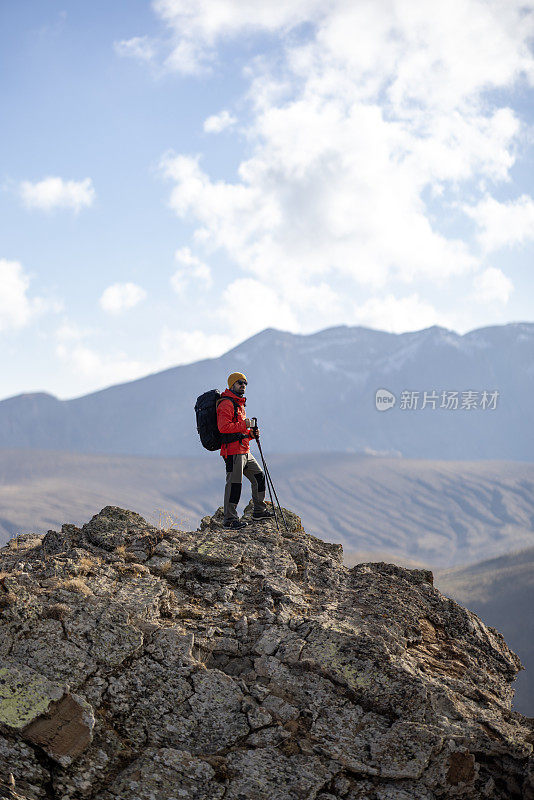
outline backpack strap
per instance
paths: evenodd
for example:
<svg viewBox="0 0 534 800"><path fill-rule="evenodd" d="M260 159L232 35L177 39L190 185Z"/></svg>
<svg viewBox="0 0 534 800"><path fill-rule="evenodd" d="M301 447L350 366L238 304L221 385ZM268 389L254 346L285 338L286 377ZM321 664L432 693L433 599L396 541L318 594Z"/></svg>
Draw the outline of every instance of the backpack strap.
<svg viewBox="0 0 534 800"><path fill-rule="evenodd" d="M246 438L246 434L240 433L232 434L228 434L220 433L222 442L226 444L237 441L241 442L242 438ZM230 400L234 407L234 415L233 417L234 421L237 421L237 411L239 404L232 398L226 396L221 398L216 401L216 409L222 401L226 400Z"/></svg>
<svg viewBox="0 0 534 800"><path fill-rule="evenodd" d="M218 408L219 404L225 400L229 400L233 404L234 408L234 418L236 422L237 420L237 409L239 404L232 398L225 396L226 397L219 398L216 402L216 408Z"/></svg>

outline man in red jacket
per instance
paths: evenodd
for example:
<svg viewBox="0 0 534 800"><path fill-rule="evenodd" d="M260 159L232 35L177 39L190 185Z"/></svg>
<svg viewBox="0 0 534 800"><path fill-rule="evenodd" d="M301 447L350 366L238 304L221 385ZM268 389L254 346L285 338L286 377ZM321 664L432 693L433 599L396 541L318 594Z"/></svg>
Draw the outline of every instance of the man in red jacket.
<svg viewBox="0 0 534 800"><path fill-rule="evenodd" d="M226 481L224 497L224 527L235 529L245 527L247 523L239 519L236 508L241 496L243 474L251 481L254 508L252 516L254 520L266 520L274 517L274 512L268 510L264 501L265 493L265 476L258 463L249 450L250 441L256 437L251 427L250 419L246 417L245 407L246 403L245 390L247 379L243 373L235 372L228 377L228 388L222 394L217 406L217 424L223 440L220 452L226 463ZM255 432L259 437L259 428Z"/></svg>

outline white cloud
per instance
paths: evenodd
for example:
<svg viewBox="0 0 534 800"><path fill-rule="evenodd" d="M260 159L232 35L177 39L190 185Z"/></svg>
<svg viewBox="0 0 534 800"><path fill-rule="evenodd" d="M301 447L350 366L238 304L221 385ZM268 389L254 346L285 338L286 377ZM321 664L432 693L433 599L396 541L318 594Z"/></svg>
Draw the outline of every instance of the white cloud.
<svg viewBox="0 0 534 800"><path fill-rule="evenodd" d="M119 313L127 309L133 308L137 304L146 297L146 291L139 286L130 282L125 283L115 283L106 288L102 294L99 301L101 308L106 311L112 313Z"/></svg>
<svg viewBox="0 0 534 800"><path fill-rule="evenodd" d="M290 303L283 301L275 289L257 280L250 278L242 278L231 281L217 298L217 306L212 309L212 316L224 334L208 334L199 329L187 330L164 327L160 336L161 365L190 363L200 359L218 357L250 336L267 327L274 327L295 332L300 331Z"/></svg>
<svg viewBox="0 0 534 800"><path fill-rule="evenodd" d="M492 199L493 186L510 181L523 131L522 108L512 109L502 99L515 97L506 91L534 83L534 59L529 46L534 32L534 4L514 0L454 0L442 7L414 0L361 0L357 2L310 0L251 4L233 0L158 0L152 5L171 33L167 67L190 74L207 70L217 57L217 47L260 34L263 50L255 53L242 74L251 82L239 117L247 143L247 158L241 161L235 179L215 180L203 167L201 154L167 154L162 161L164 173L173 183L169 203L178 216L195 224L194 243L227 258L247 277L263 286L268 273L276 297L268 324L308 326L313 316L319 325L348 317L355 286L368 290L371 299L359 307L359 313L378 326L390 311L397 325L413 326L412 315L424 326L451 322L418 295L376 297L392 280L412 286L418 281L441 288L457 276L469 278L482 270L483 257L473 241L454 236L450 211L461 224L462 212L476 219L486 252L505 242L525 242L532 231L530 202L522 198L513 209ZM220 130L230 120L225 110L205 120L204 130ZM499 233L490 216L514 221ZM468 208L463 201L467 193L472 199Z"/></svg>
<svg viewBox="0 0 534 800"><path fill-rule="evenodd" d="M77 213L84 207L88 207L93 204L96 194L91 179L87 178L81 181L66 181L59 177L48 177L36 183L24 181L20 184L20 196L27 207L47 211L58 209L69 209Z"/></svg>
<svg viewBox="0 0 534 800"><path fill-rule="evenodd" d="M240 341L228 334L208 334L200 330L176 330L164 325L159 335L159 353L148 361L132 358L122 350L104 349L90 341L101 332L95 329L83 328L66 318L55 332L55 352L59 359L76 376L77 394L92 391L124 381L132 380L180 364L187 364L201 359L218 357Z"/></svg>
<svg viewBox="0 0 534 800"><path fill-rule="evenodd" d="M455 106L459 97L468 97L484 86L508 86L521 72L533 78L532 59L529 50L529 39L533 32L532 5L518 0L454 0L440 7L415 0L389 0L379 3L369 0L348 3L344 0L277 0L267 3L244 3L240 0L201 0L193 5L187 0L155 0L152 5L171 33L168 66L188 74L202 71L216 56L217 44L258 34L278 35L285 42L288 33L298 26L310 25L316 36L299 47L296 36L287 49L293 68L300 64L304 70L314 69L320 60L327 60L333 69L322 74L322 80L334 84L336 66L343 65L351 74L351 78L367 96L385 87L394 104L431 104L442 108Z"/></svg>
<svg viewBox="0 0 534 800"><path fill-rule="evenodd" d="M399 333L409 330L419 330L435 325L452 328L453 326L450 316L442 314L428 302L420 298L417 293L399 298L390 293L383 297L372 297L362 304L353 308L354 323L394 333Z"/></svg>
<svg viewBox="0 0 534 800"><path fill-rule="evenodd" d="M187 247L179 248L175 253L175 260L182 265L172 276L170 280L172 288L179 294L183 293L188 283L194 278L203 284L207 288L211 287L212 283L211 271L208 265L192 254L191 250Z"/></svg>
<svg viewBox="0 0 534 800"><path fill-rule="evenodd" d="M30 280L24 272L20 263L0 258L0 330L23 327L28 322L32 315L32 304L27 296Z"/></svg>
<svg viewBox="0 0 534 800"><path fill-rule="evenodd" d="M173 47L165 63L165 68L171 71L177 71L184 75L199 76L209 71L208 67L205 63L206 60L202 49L195 41L188 39L182 39Z"/></svg>
<svg viewBox="0 0 534 800"><path fill-rule="evenodd" d="M102 354L95 349L79 341L68 342L59 340L56 346L56 355L67 365L71 372L77 376L77 382L80 387L86 385L85 391L95 391L99 387L107 386L141 377L151 371L151 365L130 358L122 352L108 353Z"/></svg>
<svg viewBox="0 0 534 800"><path fill-rule="evenodd" d="M61 344L71 341L76 341L81 338L82 334L79 328L75 325L66 320L64 320L62 324L55 330L55 337L58 343Z"/></svg>
<svg viewBox="0 0 534 800"><path fill-rule="evenodd" d="M482 304L496 302L503 304L508 302L510 295L513 290L513 285L509 278L499 268L490 267L480 274L475 276L473 281L474 289L473 297L475 301Z"/></svg>
<svg viewBox="0 0 534 800"><path fill-rule="evenodd" d="M177 363L188 363L200 359L217 357L250 336L267 327L272 327L295 332L300 331L291 303L282 299L276 289L252 278L240 278L229 283L217 299L217 305L211 313L225 334L206 334L199 329L191 330L174 330L165 326L159 339L163 361Z"/></svg>
<svg viewBox="0 0 534 800"><path fill-rule="evenodd" d="M529 195L523 195L514 201L500 202L489 196L486 197L474 206L464 206L465 213L475 221L479 229L478 238L485 251L490 252L506 246L521 244L529 240L534 240L534 201Z"/></svg>
<svg viewBox="0 0 534 800"><path fill-rule="evenodd" d="M532 7L518 0L452 0L446 4L429 4L414 0L394 0L378 3L368 0L346 5L342 0L332 4L331 10L320 24L313 56L331 67L343 63L360 96L374 97L380 89L385 89L392 105L417 117L419 111L431 108L445 113L462 108L465 112L479 93L489 87L506 87L523 74L533 77L533 65L528 43L533 30Z"/></svg>
<svg viewBox="0 0 534 800"><path fill-rule="evenodd" d="M210 116L204 121L203 130L208 133L219 133L235 125L237 118L231 115L229 111L225 109L217 114Z"/></svg>
<svg viewBox="0 0 534 800"><path fill-rule="evenodd" d="M267 327L273 327L294 332L299 332L299 326L291 304L282 298L275 283L269 286L256 279L248 278L241 278L233 281L223 291L218 312L220 318L229 328L239 341ZM247 313L234 313L233 309L247 308Z"/></svg>
<svg viewBox="0 0 534 800"><path fill-rule="evenodd" d="M224 251L245 271L259 277L267 273L287 301L294 296L295 283L307 289L297 293L300 303L309 295L311 287L332 274L345 276L362 285L380 288L391 275L409 282L420 275L438 279L474 269L476 262L462 242L448 240L431 229L417 190L417 178L410 169L397 169L391 162L387 146L380 148L380 121L366 125L362 112L359 128L350 120L344 122L334 114L330 124L326 123L328 109L303 110L302 126L299 110L283 110L282 129L268 136L269 144L240 168L241 181L235 184L213 181L201 170L197 158L179 156L165 160L165 172L176 182L169 203L180 217L192 216L199 224L196 234L198 241ZM316 130L316 138L308 140L302 130L314 125L328 130ZM347 151L344 145L353 139L354 149ZM306 147L315 144L316 152Z"/></svg>
<svg viewBox="0 0 534 800"><path fill-rule="evenodd" d="M58 301L51 300L40 297L29 297L28 292L30 284L30 279L19 262L0 258L0 331L21 329L39 315L46 312L59 312L62 308L62 304Z"/></svg>
<svg viewBox="0 0 534 800"><path fill-rule="evenodd" d="M199 64L211 58L219 41L260 31L278 34L284 46L282 68L278 52L271 60L267 51L249 67L251 120L246 131L251 155L240 164L236 181L213 180L202 167L200 155L168 154L163 160L164 174L174 182L169 203L178 215L196 222L195 241L227 255L244 273L258 279L269 272L283 304L296 297L300 313L317 305L320 292L336 278L375 290L384 288L391 278L410 284L422 278L441 286L453 276L467 275L480 268L480 259L466 242L439 232L425 202L428 193L449 212L454 199L470 184L508 181L522 124L512 109L484 103L485 91L512 86L524 76L534 78L534 63L527 44L534 29L532 13L518 1L454 0L441 10L415 0L390 0L386 3L305 2L273 3L258 7L231 0L204 0L193 7L184 0L161 0L153 6L174 32L174 42L194 42ZM303 22L310 24L305 36L286 37L287 30ZM343 301L331 293L329 305Z"/></svg>
<svg viewBox="0 0 534 800"><path fill-rule="evenodd" d="M79 342L95 333L97 329L85 328L81 328L78 324L74 323L65 317L60 325L56 329L54 333L54 337L58 345L67 345L73 342Z"/></svg>
<svg viewBox="0 0 534 800"><path fill-rule="evenodd" d="M201 74L210 68L210 63L216 58L216 46L219 41L256 33L286 31L316 15L323 5L323 0L292 0L285 2L278 0L267 3L252 3L239 0L201 0L194 4L187 0L153 0L153 8L171 30L170 53L166 62L168 68L186 75Z"/></svg>
<svg viewBox="0 0 534 800"><path fill-rule="evenodd" d="M114 42L114 48L117 54L122 57L132 57L143 62L149 62L153 60L156 54L156 49L152 40L145 35L140 37L135 37L125 40Z"/></svg>
<svg viewBox="0 0 534 800"><path fill-rule="evenodd" d="M208 334L198 329L194 330L174 330L164 326L160 336L161 359L167 365L176 365L189 363L206 358L216 358L228 350L234 344L238 344L228 335Z"/></svg>
<svg viewBox="0 0 534 800"><path fill-rule="evenodd" d="M130 357L122 351L107 347L104 351L90 343L93 337L102 333L99 329L83 327L65 317L54 333L56 355L75 377L77 394L92 391L124 381L134 380L153 371L154 367L152 362L148 363Z"/></svg>

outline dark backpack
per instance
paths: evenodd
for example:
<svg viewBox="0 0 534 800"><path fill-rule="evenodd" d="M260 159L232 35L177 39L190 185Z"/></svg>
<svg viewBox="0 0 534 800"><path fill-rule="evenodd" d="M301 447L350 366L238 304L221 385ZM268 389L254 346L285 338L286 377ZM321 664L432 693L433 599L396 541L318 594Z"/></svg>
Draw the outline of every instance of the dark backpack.
<svg viewBox="0 0 534 800"><path fill-rule="evenodd" d="M221 448L221 444L235 441L239 441L244 438L244 434L221 434L218 428L217 419L217 408L218 402L222 399L230 399L234 406L234 421L237 421L237 413L238 403L229 397L221 398L221 394L217 389L212 389L198 397L195 406L197 428L203 447L210 451L214 451Z"/></svg>

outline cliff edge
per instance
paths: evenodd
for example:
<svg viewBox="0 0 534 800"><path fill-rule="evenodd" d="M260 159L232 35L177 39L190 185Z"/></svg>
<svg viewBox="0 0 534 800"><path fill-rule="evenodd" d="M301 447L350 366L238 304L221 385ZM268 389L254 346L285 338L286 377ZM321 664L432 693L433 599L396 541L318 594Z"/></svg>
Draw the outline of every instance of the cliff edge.
<svg viewBox="0 0 534 800"><path fill-rule="evenodd" d="M434 800L440 798L488 798L532 800L534 794L533 723L510 709L513 680L521 665L500 634L432 587L432 573L378 562L344 567L341 547L307 535L296 515L284 510L290 530L279 535L272 522L256 523L235 532L221 528L221 508L195 531L159 530L132 511L108 506L80 528L67 524L42 536L21 534L0 551L0 797L34 800L317 800Z"/></svg>

